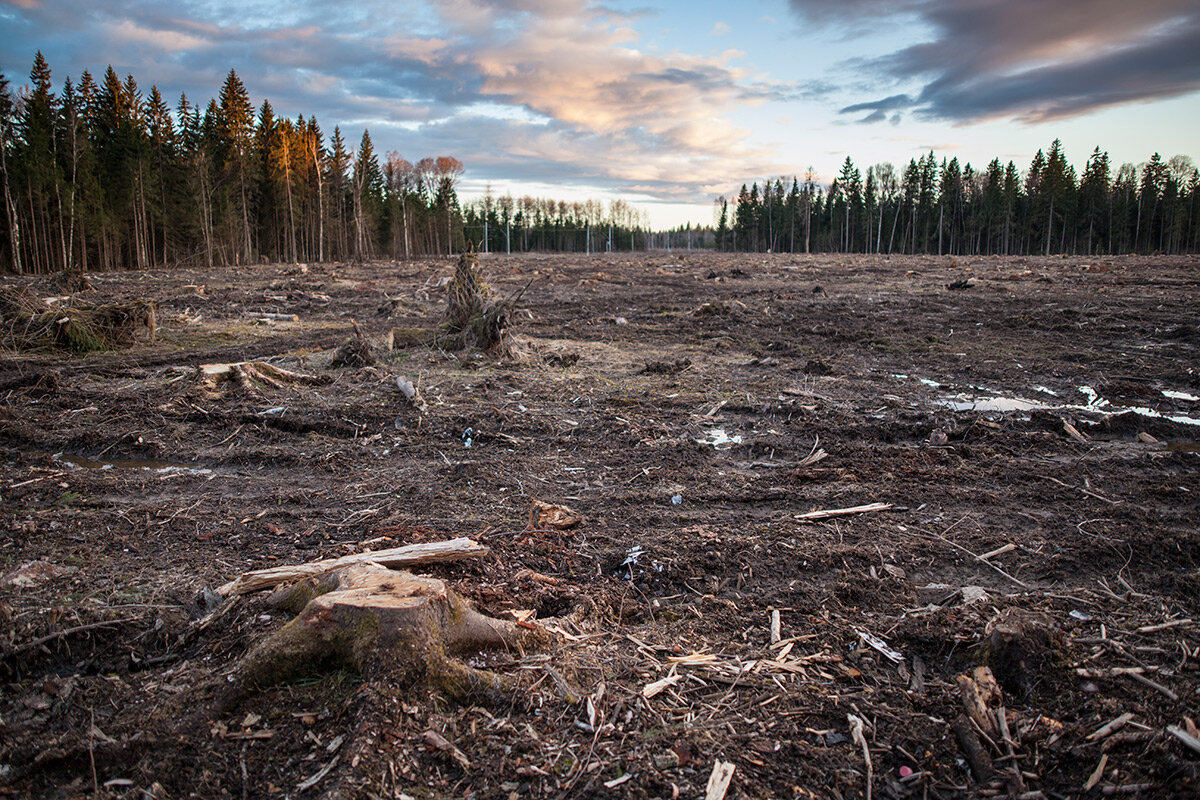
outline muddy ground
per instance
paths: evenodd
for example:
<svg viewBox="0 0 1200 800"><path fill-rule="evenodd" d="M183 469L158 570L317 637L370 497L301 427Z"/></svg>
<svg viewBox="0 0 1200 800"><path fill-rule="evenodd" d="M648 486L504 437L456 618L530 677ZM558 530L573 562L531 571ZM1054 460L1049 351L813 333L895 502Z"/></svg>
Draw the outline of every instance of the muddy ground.
<svg viewBox="0 0 1200 800"><path fill-rule="evenodd" d="M873 797L1086 796L1197 797L1200 754L1185 741L1200 709L1200 399L1200 261L1195 258L979 259L641 253L599 257L484 257L484 272L498 298L526 289L510 318L516 356L503 360L406 343L438 322L452 261L290 266L91 275L91 301L154 300L158 334L129 348L78 357L48 348L0 351L0 795L22 797L702 798L717 761L734 765L727 798L844 798ZM211 690L248 650L288 620L259 594L224 602L212 590L246 570L466 535L492 548L487 558L428 567L487 613L543 620L559 637L547 651L493 655L488 663L526 689L500 701L455 703L428 686L339 669L261 689L233 707L214 711ZM990 780L972 771L957 677L987 664L1001 682L1010 741L970 734L994 766ZM249 359L328 379L327 384L212 388L196 379L197 364ZM350 338L352 318L373 338L398 328L397 346L371 367L329 365L334 350ZM568 531L527 531L531 500L568 505L586 519ZM806 521L802 513L885 503L889 509ZM426 410L404 401L396 376L417 382ZM46 296L63 294L50 281L6 278ZM298 315L298 321L258 321L259 312ZM781 639L772 646L771 612L779 611Z"/></svg>

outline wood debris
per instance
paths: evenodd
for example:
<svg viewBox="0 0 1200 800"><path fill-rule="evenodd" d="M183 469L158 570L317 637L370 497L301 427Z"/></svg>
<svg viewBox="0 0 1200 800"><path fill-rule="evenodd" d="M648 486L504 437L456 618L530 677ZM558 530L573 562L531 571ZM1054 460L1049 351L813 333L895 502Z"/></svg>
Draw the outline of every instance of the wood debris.
<svg viewBox="0 0 1200 800"><path fill-rule="evenodd" d="M338 569L356 564L372 563L391 568L409 567L422 564L441 563L485 556L490 552L489 548L465 537L438 542L423 543L382 550L361 552L345 556L302 564L267 568L248 572L219 588L217 593L227 597L265 590L279 585L317 576Z"/></svg>

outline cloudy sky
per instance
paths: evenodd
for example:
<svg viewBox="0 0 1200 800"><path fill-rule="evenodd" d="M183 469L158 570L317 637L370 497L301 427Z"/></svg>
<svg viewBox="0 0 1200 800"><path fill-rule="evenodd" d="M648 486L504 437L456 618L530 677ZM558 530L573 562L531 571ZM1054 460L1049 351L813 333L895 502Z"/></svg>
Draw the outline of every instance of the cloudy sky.
<svg viewBox="0 0 1200 800"><path fill-rule="evenodd" d="M900 165L930 150L981 167L995 155L1026 168L1035 151L1059 137L1079 168L1097 144L1117 163L1145 161L1151 153L1200 155L1200 4L1193 0L940 0L556 0L368 0L336 6L324 0L175 0L0 0L0 68L15 87L26 83L35 50L43 50L58 84L87 68L99 77L109 63L147 89L156 83L173 105L181 92L202 103L215 96L229 68L237 69L256 104L268 97L279 115L315 114L328 134L337 123L352 143L369 127L378 152L397 151L408 159L451 154L466 163L463 194L491 190L568 199L623 197L640 203L658 226L712 220L712 199L753 179L813 171L828 181L848 155L862 168L885 160Z"/></svg>

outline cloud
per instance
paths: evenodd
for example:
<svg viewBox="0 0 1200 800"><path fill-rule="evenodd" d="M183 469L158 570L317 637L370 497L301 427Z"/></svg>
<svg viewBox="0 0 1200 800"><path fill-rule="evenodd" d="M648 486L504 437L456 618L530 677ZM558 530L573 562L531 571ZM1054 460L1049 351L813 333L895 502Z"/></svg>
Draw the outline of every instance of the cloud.
<svg viewBox="0 0 1200 800"><path fill-rule="evenodd" d="M914 104L913 98L906 94L897 94L880 100L849 105L841 109L839 113L850 114L866 111L871 112L858 121L862 122L872 122L881 121L889 118L889 112L911 108Z"/></svg>
<svg viewBox="0 0 1200 800"><path fill-rule="evenodd" d="M859 27L865 19L888 25L902 18L914 19L931 32L931 39L868 62L874 70L900 83L915 82L921 86L909 108L924 118L965 122L1012 117L1030 123L1069 117L1120 104L1180 96L1200 90L1200 6L1193 0L1145 0L1136 4L1121 0L944 0L789 0L792 9L808 21L829 26ZM859 121L881 121L891 109L879 105L898 96L847 106L842 113L872 112Z"/></svg>
<svg viewBox="0 0 1200 800"><path fill-rule="evenodd" d="M731 29L729 25L721 21L717 21L713 26L710 32L711 35L718 36L722 36L730 32Z"/></svg>
<svg viewBox="0 0 1200 800"><path fill-rule="evenodd" d="M634 23L643 12L620 11L583 0L364 0L330 15L327 4L309 0L281 6L268 0L185 0L169 6L150 0L65 0L37 5L21 0L23 7L0 19L0 39L38 43L26 54L5 47L0 68L23 75L37 46L45 50L57 82L86 68L99 75L111 59L118 74L132 73L145 86L156 83L172 101L183 91L201 106L216 95L229 68L237 70L256 104L268 97L279 116L317 115L328 135L336 123L352 145L368 126L379 151L400 150L412 157L449 152L465 160L475 179L505 180L515 175L545 183L568 181L595 186L654 186L662 198L706 199L704 187L739 180L747 169L765 173L770 155L749 145L750 133L730 121L739 109L824 91L823 87L771 82L737 66L743 52L699 53L642 49Z"/></svg>

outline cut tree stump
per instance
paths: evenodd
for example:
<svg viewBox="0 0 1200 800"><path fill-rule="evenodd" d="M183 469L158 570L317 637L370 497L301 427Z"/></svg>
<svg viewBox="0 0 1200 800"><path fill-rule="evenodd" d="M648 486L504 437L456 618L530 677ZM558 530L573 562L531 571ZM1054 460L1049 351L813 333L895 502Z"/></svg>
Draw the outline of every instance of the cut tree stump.
<svg viewBox="0 0 1200 800"><path fill-rule="evenodd" d="M259 394L267 390L293 388L298 385L322 385L330 382L331 378L295 372L278 367L268 363L255 361L256 362L244 362L201 364L197 371L201 383L206 389L217 391L224 382L231 382L253 394Z"/></svg>
<svg viewBox="0 0 1200 800"><path fill-rule="evenodd" d="M467 665L460 656L484 650L510 650L522 653L527 649L541 649L553 641L551 633L535 625L495 619L479 613L441 580L390 570L375 564L355 564L303 581L280 594L275 601L282 607L300 610L295 619L255 647L237 664L217 698L218 714L255 690L339 668L349 668L369 678L385 676L389 682L408 684L423 681L432 689L461 702L477 701L498 702L511 698L519 687L516 679Z"/></svg>

